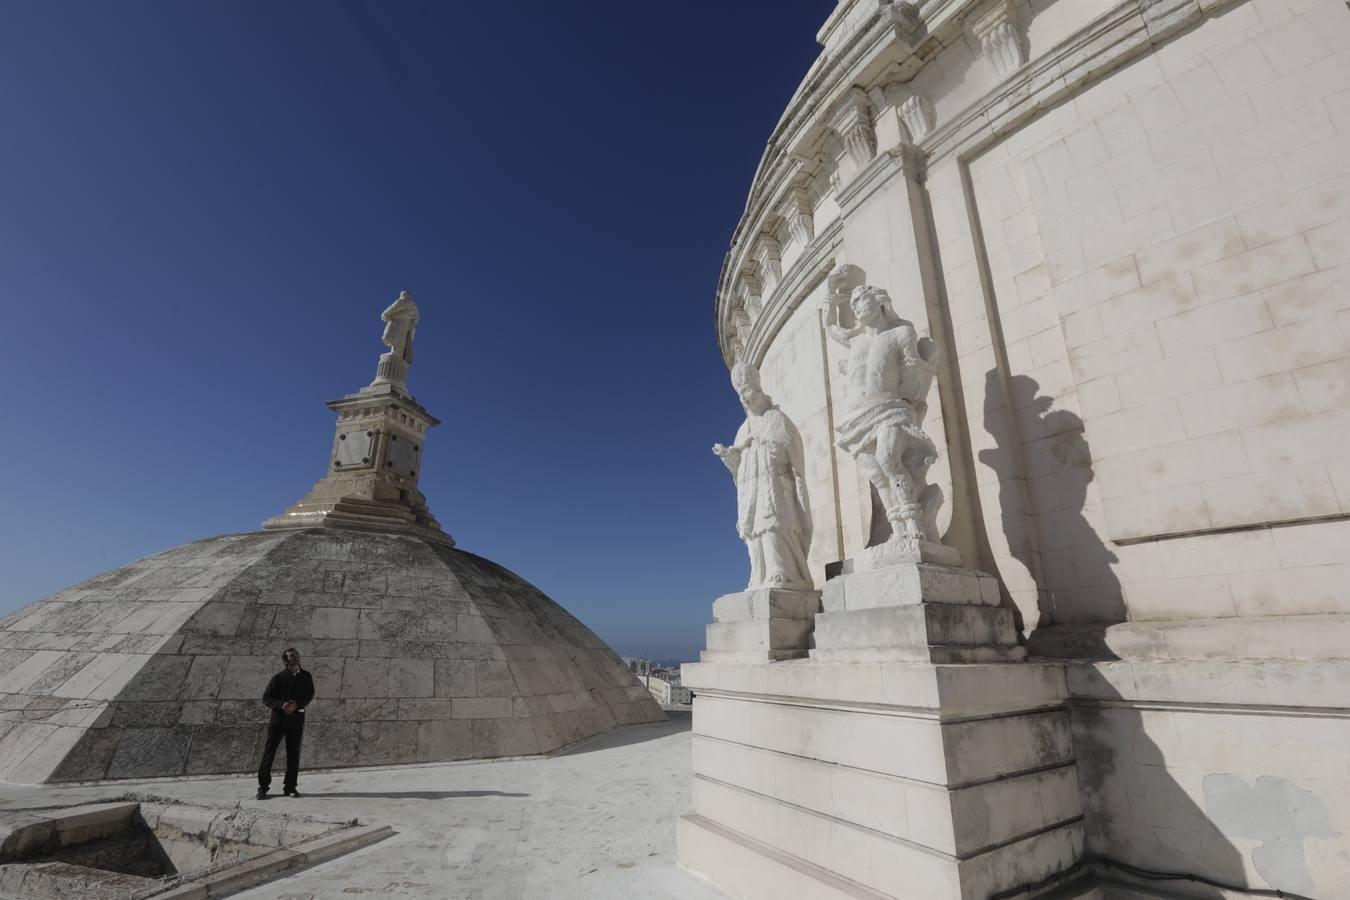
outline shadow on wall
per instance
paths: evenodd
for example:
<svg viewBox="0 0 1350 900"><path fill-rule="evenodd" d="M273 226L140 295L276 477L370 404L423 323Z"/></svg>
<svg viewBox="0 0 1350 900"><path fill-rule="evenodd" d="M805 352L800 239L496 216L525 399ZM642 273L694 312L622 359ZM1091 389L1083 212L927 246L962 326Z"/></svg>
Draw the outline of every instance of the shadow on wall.
<svg viewBox="0 0 1350 900"><path fill-rule="evenodd" d="M1121 585L1111 567L1118 559L1085 516L1088 488L1094 477L1092 459L1081 418L1069 410L1055 409L1053 397L1041 395L1038 382L1026 375L1013 375L1004 383L997 368L986 373L983 423L996 445L977 454L980 462L996 471L999 481L999 507L1003 530L1011 556L1026 569L1028 584L1040 578L1039 621L1026 623L1028 609L1019 613L1020 624L1032 639L1036 629L1052 625L1085 625L1086 638L1095 631L1099 651L1101 626L1123 621L1126 617Z"/></svg>
<svg viewBox="0 0 1350 900"><path fill-rule="evenodd" d="M996 447L978 452L978 459L998 473L1000 518L1011 556L1026 569L1027 583L1040 576L1039 627L1032 627L1027 641L1033 656L1071 658L1073 740L1084 807L1088 857L1107 879L1199 897L1232 896L1219 887L1278 889L1292 896L1320 897L1307 860L1305 838L1327 837L1332 827L1324 804L1312 792L1272 774L1251 778L1212 770L1186 738L1202 713L1138 707L1138 698L1124 696L1088 662L1117 659L1105 644L1106 628L1127 618L1121 587L1111 567L1118 559L1084 514L1094 470L1082 419L1069 410L1055 409L1052 397L1042 395L1036 379L1014 374L1004 382L996 368L986 374L984 424ZM1204 728L1224 728L1220 719Z"/></svg>

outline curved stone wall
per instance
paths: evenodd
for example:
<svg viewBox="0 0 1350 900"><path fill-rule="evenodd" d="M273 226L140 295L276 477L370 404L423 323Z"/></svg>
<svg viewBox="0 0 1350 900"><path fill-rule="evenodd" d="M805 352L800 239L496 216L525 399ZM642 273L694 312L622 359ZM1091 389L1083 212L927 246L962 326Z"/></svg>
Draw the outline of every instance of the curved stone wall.
<svg viewBox="0 0 1350 900"><path fill-rule="evenodd" d="M820 311L826 273L841 261L859 265L945 353L929 420L946 468L932 474L949 496L944 528L968 560L998 573L1028 632L1040 626L1129 620L1343 613L1350 609L1350 566L1341 550L1350 534L1350 299L1350 114L1346 113L1348 11L1342 2L1061 1L839 5L819 34L823 49L771 137L718 284L717 331L725 360L744 356L761 366L766 388L798 424L807 447L812 506L820 513L810 559L819 582L826 564L855 554L866 542L870 512L865 480L831 442L832 405L840 390L835 349L823 340Z"/></svg>

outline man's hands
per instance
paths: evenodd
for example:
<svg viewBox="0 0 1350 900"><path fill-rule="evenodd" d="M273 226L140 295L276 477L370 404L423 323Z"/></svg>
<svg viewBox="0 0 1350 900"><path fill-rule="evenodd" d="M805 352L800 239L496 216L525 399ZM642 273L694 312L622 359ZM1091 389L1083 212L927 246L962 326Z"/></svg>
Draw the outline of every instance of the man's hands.
<svg viewBox="0 0 1350 900"><path fill-rule="evenodd" d="M296 711L298 704L293 701L286 701L281 708L281 709L284 714L289 715Z"/></svg>

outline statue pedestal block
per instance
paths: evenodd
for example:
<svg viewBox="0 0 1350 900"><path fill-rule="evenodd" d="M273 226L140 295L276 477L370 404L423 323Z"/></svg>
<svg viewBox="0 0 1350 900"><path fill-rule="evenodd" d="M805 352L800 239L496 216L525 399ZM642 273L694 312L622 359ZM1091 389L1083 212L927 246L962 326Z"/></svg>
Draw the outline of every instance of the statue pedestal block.
<svg viewBox="0 0 1350 900"><path fill-rule="evenodd" d="M706 627L707 648L699 656L705 662L740 663L767 662L801 658L807 655L817 612L821 605L821 593L811 590L760 589L724 595L713 603L713 623Z"/></svg>
<svg viewBox="0 0 1350 900"><path fill-rule="evenodd" d="M1009 611L999 607L997 584L988 574L916 558L886 567L853 569L826 582L808 659L728 665L711 658L683 666L683 683L694 691L692 814L681 819L677 830L679 862L740 900L893 898L907 900L979 900L1027 886L1071 869L1083 856L1083 816L1069 721L1065 669L1059 664L1025 663Z"/></svg>
<svg viewBox="0 0 1350 900"><path fill-rule="evenodd" d="M816 618L815 646L810 652L811 658L826 661L878 661L882 660L945 663L1017 662L1026 659L1025 649L1019 645L1012 612L999 606L998 584L993 576L977 571L924 562L909 562L837 576L826 583L823 598L824 611Z"/></svg>

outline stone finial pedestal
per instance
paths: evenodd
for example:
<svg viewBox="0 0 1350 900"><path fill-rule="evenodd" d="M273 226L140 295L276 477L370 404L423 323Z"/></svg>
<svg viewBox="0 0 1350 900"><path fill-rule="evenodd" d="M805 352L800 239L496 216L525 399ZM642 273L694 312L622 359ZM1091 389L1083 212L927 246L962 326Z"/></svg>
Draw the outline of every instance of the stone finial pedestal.
<svg viewBox="0 0 1350 900"><path fill-rule="evenodd" d="M806 657L816 616L821 607L821 594L816 591L800 590L760 589L724 595L713 603L713 621L706 629L707 648L699 654L703 662L739 663L770 662Z"/></svg>
<svg viewBox="0 0 1350 900"><path fill-rule="evenodd" d="M683 666L683 683L694 690L692 814L679 820L678 861L739 900L768 900L779 897L975 900L1026 886L1071 869L1083 854L1082 814L1062 665L1027 663L992 575L947 564L951 554L921 553L873 567L878 555L861 556L825 585L808 658L777 662L732 662L706 651L701 662Z"/></svg>

